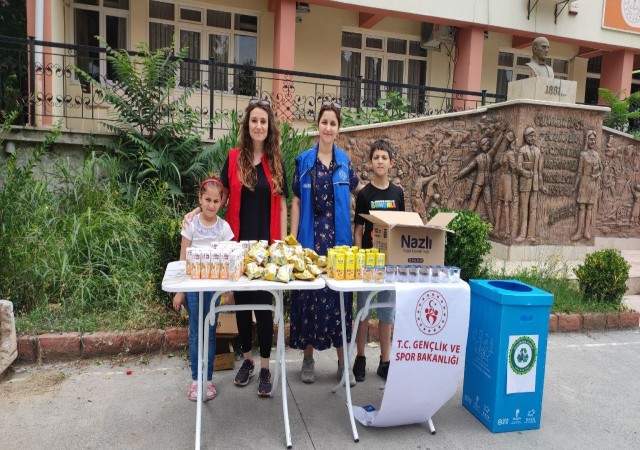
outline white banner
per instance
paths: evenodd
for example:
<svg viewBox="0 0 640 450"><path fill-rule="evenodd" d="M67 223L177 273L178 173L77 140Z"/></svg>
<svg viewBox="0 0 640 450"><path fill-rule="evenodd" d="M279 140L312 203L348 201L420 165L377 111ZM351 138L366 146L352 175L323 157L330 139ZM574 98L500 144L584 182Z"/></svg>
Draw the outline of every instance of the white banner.
<svg viewBox="0 0 640 450"><path fill-rule="evenodd" d="M529 336L509 336L506 392L507 394L520 393L535 392L536 384L536 374L538 350L538 335L533 335Z"/></svg>
<svg viewBox="0 0 640 450"><path fill-rule="evenodd" d="M462 281L458 283L433 284L429 283L412 284L398 284L396 288L396 311L390 367L380 410L376 411L371 407L353 407L354 415L363 425L381 427L421 423L428 421L456 392L463 373L470 312L470 292L468 284Z"/></svg>

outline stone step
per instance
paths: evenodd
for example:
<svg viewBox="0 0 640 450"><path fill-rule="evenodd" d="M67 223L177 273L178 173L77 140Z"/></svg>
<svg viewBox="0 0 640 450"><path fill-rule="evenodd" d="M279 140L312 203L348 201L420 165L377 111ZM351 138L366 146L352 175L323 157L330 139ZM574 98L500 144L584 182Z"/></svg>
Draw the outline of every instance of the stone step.
<svg viewBox="0 0 640 450"><path fill-rule="evenodd" d="M629 280L627 281L627 285L628 289L626 295L633 295L640 294L640 250L623 250L621 252L626 261L631 265L629 273ZM640 311L640 308L636 309Z"/></svg>

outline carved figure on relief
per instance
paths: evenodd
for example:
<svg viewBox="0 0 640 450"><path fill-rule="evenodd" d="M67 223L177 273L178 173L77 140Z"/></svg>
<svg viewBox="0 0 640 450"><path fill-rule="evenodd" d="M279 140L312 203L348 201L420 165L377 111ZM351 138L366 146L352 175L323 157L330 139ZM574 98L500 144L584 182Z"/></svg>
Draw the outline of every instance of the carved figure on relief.
<svg viewBox="0 0 640 450"><path fill-rule="evenodd" d="M489 221L490 223L494 224L494 218L492 209L491 186L490 178L492 163L492 159L503 140L506 125L493 146L490 137L483 137L478 144L478 154L467 165L460 169L456 175L454 175L454 180L458 180L475 171L476 173L469 202L467 209L475 211L477 207L480 196L482 194Z"/></svg>
<svg viewBox="0 0 640 450"><path fill-rule="evenodd" d="M504 135L507 142L506 150L498 154L494 161L492 169L496 171L498 175L496 184L498 201L496 211L496 221L494 229L494 235L501 238L511 236L512 222L511 208L513 201L513 177L516 170L515 134L513 130L508 130ZM501 224L504 217L504 226Z"/></svg>
<svg viewBox="0 0 640 450"><path fill-rule="evenodd" d="M571 237L572 242L584 238L589 240L593 237L592 227L595 219L593 213L598 195L601 176L602 176L603 168L599 154L595 148L596 142L596 132L593 130L587 130L585 141L585 146L579 157L578 170L576 180L576 191L577 193L576 202L578 206L577 226L575 234Z"/></svg>
<svg viewBox="0 0 640 450"><path fill-rule="evenodd" d="M412 201L412 205L413 211L419 213L424 222L427 217L427 212L430 205L425 202L425 192L428 188L433 194L433 186L436 181L437 174L429 174L429 173L424 165L420 165L418 171L418 176L415 178L412 189L413 196ZM429 203L431 202L431 198L429 198Z"/></svg>
<svg viewBox="0 0 640 450"><path fill-rule="evenodd" d="M545 192L542 175L544 162L540 149L535 145L537 136L534 127L527 127L524 132L524 139L525 143L519 148L516 167L516 172L519 176L520 230L515 242L523 242L527 240L534 243L536 239L536 221L538 205L538 197L540 189Z"/></svg>
<svg viewBox="0 0 640 450"><path fill-rule="evenodd" d="M631 188L633 199L633 204L630 219L630 224L636 224L640 225L640 182Z"/></svg>

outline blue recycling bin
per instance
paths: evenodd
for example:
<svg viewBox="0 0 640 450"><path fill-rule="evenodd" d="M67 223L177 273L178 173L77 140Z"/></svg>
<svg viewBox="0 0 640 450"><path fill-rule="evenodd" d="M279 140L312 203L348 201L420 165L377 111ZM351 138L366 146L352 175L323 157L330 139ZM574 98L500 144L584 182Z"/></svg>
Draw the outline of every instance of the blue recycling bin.
<svg viewBox="0 0 640 450"><path fill-rule="evenodd" d="M550 309L554 295L515 280L470 280L471 296L470 319L466 353L462 405L492 432L503 432L536 429L540 427Z"/></svg>

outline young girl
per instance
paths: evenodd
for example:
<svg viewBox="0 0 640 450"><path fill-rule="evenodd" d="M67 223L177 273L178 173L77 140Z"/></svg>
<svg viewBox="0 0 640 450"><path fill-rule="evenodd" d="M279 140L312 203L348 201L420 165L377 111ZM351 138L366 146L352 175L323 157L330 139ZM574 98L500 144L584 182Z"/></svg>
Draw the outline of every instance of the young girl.
<svg viewBox="0 0 640 450"><path fill-rule="evenodd" d="M210 248L212 242L232 240L234 235L228 223L217 215L222 204L223 188L222 183L216 178L211 177L203 181L199 190L199 202L201 211L181 232L182 236L180 256L180 260L186 260L186 247L197 247ZM188 399L196 402L197 396L198 333L203 331L198 329L199 309L199 292L187 292L186 297L186 305L189 316L189 347L192 382L188 390ZM209 338L206 396L206 400L212 400L218 394L215 385L212 381L214 360L216 346L215 327L209 327ZM185 302L185 293L180 292L175 295L173 301L173 307L176 313ZM209 314L211 298L214 292L205 292L203 297L204 303L204 315ZM220 299L218 298L215 305L218 306Z"/></svg>
<svg viewBox="0 0 640 450"><path fill-rule="evenodd" d="M313 249L320 255L326 255L329 248L338 245L352 245L350 209L351 201L351 191L357 187L358 180L347 154L335 145L341 120L340 105L334 102L324 102L318 114L319 143L297 157L293 185L293 197L291 211L291 232L304 247ZM336 347L338 363L337 378L341 379L343 372L344 356L343 352L339 293L326 288L314 291L292 291L291 296L291 326L290 347L304 350L301 381L312 384L315 380L313 350L323 350L332 346ZM345 299L347 339L350 339L352 315L352 294L346 294ZM355 379L350 371L350 384L355 386Z"/></svg>

